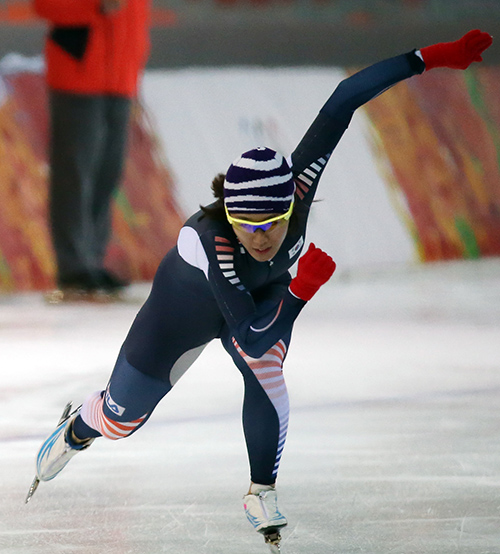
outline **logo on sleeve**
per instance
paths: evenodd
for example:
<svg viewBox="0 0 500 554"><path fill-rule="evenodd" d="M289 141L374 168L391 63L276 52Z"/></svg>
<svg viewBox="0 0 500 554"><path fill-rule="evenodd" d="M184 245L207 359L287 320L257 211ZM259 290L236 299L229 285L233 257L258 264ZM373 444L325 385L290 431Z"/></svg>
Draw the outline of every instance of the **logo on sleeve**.
<svg viewBox="0 0 500 554"><path fill-rule="evenodd" d="M289 251L289 258L292 259L301 249L304 243L304 238L302 235L297 242Z"/></svg>

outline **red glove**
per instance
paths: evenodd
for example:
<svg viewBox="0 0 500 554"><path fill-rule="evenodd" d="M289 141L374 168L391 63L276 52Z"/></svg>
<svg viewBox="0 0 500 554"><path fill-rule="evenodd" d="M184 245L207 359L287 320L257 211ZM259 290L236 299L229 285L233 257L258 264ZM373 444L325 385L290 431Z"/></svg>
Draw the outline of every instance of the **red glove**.
<svg viewBox="0 0 500 554"><path fill-rule="evenodd" d="M311 243L307 252L299 259L297 272L297 276L291 281L289 288L293 295L301 299L306 301L310 300L323 284L327 282L333 274L336 268L336 264L330 256Z"/></svg>
<svg viewBox="0 0 500 554"><path fill-rule="evenodd" d="M460 39L454 42L440 43L423 48L420 50L427 70L438 67L446 67L454 69L467 69L472 62L478 62L482 61L481 53L491 46L493 39L489 34L476 29L470 31Z"/></svg>

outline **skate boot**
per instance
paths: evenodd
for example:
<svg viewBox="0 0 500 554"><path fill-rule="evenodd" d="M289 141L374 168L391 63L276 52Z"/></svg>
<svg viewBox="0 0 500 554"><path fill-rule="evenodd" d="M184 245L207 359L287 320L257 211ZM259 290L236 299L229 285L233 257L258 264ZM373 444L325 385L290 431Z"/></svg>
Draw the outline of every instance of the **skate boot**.
<svg viewBox="0 0 500 554"><path fill-rule="evenodd" d="M279 553L281 537L279 530L283 527L287 525L287 520L279 511L277 505L277 495L274 487L267 485L261 485L252 483L250 493L244 497L244 507L247 518L257 532L263 534L266 542L270 547L272 553Z"/></svg>
<svg viewBox="0 0 500 554"><path fill-rule="evenodd" d="M40 481L47 481L53 479L67 464L73 456L90 446L94 439L90 439L80 444L78 444L67 438L71 430L72 423L79 413L81 408L77 408L75 411L68 415L66 419L60 423L56 429L43 443L38 453L36 462L37 472L37 476Z"/></svg>
<svg viewBox="0 0 500 554"><path fill-rule="evenodd" d="M36 476L26 498L26 504L31 499L40 481L48 481L56 477L73 457L81 451L89 447L95 439L91 438L82 443L78 443L71 439L71 431L73 422L80 412L81 406L72 412L71 411L72 406L69 402L63 413L55 430L44 442L39 450L36 461Z"/></svg>

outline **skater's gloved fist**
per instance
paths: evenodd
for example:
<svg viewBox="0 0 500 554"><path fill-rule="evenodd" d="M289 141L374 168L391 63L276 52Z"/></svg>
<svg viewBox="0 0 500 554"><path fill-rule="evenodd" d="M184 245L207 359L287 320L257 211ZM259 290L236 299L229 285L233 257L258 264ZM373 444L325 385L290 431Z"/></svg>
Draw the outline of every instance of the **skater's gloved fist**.
<svg viewBox="0 0 500 554"><path fill-rule="evenodd" d="M476 29L470 31L457 41L444 43L440 43L420 49L427 70L438 67L446 67L454 69L467 69L472 62L481 62L483 59L481 55L485 50L491 46L493 39L488 33Z"/></svg>
<svg viewBox="0 0 500 554"><path fill-rule="evenodd" d="M323 284L327 282L333 274L336 268L336 264L329 255L311 243L308 250L299 260L298 264L297 275L291 282L289 287L292 294L301 299L306 301L310 300Z"/></svg>

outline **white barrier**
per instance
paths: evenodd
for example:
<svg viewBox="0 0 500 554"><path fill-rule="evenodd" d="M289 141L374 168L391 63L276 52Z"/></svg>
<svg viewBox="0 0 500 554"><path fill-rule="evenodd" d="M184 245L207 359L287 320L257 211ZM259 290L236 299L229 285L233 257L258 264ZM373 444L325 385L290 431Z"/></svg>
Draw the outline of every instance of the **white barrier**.
<svg viewBox="0 0 500 554"><path fill-rule="evenodd" d="M272 147L286 155L290 154L334 88L345 76L344 71L333 68L287 68L279 69L249 68L193 69L148 71L143 80L143 97L164 147L165 154L178 186L179 202L187 214L196 210L199 204L211 203L210 183L215 174L225 171L229 165L241 152L260 145ZM331 159L322 179L310 223L308 239L332 254L342 270L411 263L417 259L411 238L390 204L387 186L379 172L369 141L367 119L360 109Z"/></svg>

